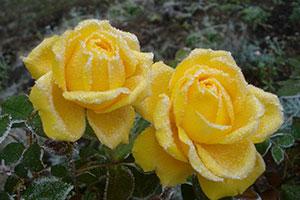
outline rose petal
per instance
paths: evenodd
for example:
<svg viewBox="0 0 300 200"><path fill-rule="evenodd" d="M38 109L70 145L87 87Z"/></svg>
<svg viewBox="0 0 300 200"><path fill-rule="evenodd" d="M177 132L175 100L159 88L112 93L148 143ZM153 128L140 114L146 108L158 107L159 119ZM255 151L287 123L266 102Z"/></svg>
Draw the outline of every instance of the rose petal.
<svg viewBox="0 0 300 200"><path fill-rule="evenodd" d="M49 38L44 39L38 46L33 49L27 57L23 58L26 67L29 71L34 79L37 79L48 72L52 70L53 61L55 58L55 56L52 51L52 47L55 42L60 38L56 35Z"/></svg>
<svg viewBox="0 0 300 200"><path fill-rule="evenodd" d="M135 107L140 114L147 120L151 122L153 121L153 112L156 105L156 103L159 98L159 94L166 93L167 95L168 91L168 86L170 78L174 70L170 67L166 65L162 62L157 62L152 65L151 70L151 76L150 80L151 88L151 95L146 98L142 101L135 104Z"/></svg>
<svg viewBox="0 0 300 200"><path fill-rule="evenodd" d="M249 137L254 134L258 127L261 118L265 111L264 107L256 97L251 94L249 94L245 102L244 109L244 110L239 113L236 113L236 119L233 128L232 132L231 132L227 135L219 140L218 142L224 144L234 143L242 140Z"/></svg>
<svg viewBox="0 0 300 200"><path fill-rule="evenodd" d="M107 108L129 95L130 91L128 88L118 88L113 90L96 92L92 91L88 92L82 91L64 92L63 95L67 100L73 101L86 108L91 109L95 111L101 112L101 111L105 112Z"/></svg>
<svg viewBox="0 0 300 200"><path fill-rule="evenodd" d="M246 178L242 179L226 179L225 178L223 182L216 182L208 180L199 174L198 177L201 187L203 191L207 196L209 198L213 200L215 200L219 199L223 197L231 196L235 196L239 194L241 194L250 186L254 183L259 176L263 173L265 169L265 165L263 160L259 154L257 153L256 163L254 168L253 170Z"/></svg>
<svg viewBox="0 0 300 200"><path fill-rule="evenodd" d="M200 158L206 167L217 175L221 177L235 179L241 179L246 177L254 167L256 158L256 150L254 144L250 141L241 141L241 142L230 144L214 144L210 145L202 144L196 144L198 154Z"/></svg>
<svg viewBox="0 0 300 200"><path fill-rule="evenodd" d="M156 140L155 134L155 130L153 127L149 127L140 134L135 141L134 146L132 152L136 162L138 164L142 167L145 172L155 170L163 186L173 186L185 182L187 177L193 173L193 169L189 165L174 158L164 151L164 149L160 146Z"/></svg>
<svg viewBox="0 0 300 200"><path fill-rule="evenodd" d="M80 107L76 104L63 98L61 89L56 86L52 81L52 73L48 71L48 73L39 78L34 86L31 91L30 95L30 99L35 109L39 111L39 114L41 118L44 130L47 136L51 138L56 140L71 141L73 142L77 140L83 135L85 128L85 113L84 109Z"/></svg>
<svg viewBox="0 0 300 200"><path fill-rule="evenodd" d="M180 141L185 144L183 147L185 150L190 163L194 170L196 171L204 177L210 180L217 181L223 181L223 178L218 176L208 169L204 164L200 158L197 152L196 148L193 143L185 132L181 127L178 127L178 133Z"/></svg>
<svg viewBox="0 0 300 200"><path fill-rule="evenodd" d="M101 142L113 150L119 143L128 143L128 139L131 128L134 122L135 114L134 109L130 106L126 106L108 113L99 114L91 110L87 110L87 117L90 124L98 138Z"/></svg>
<svg viewBox="0 0 300 200"><path fill-rule="evenodd" d="M171 106L169 98L165 94L161 94L158 99L156 107L154 111L153 117L153 121L156 131L156 137L158 142L165 150L166 151L175 158L181 161L186 162L187 162L186 156L183 153L180 149L178 144L179 142L177 137L177 141L175 133L173 133L172 129L169 114L170 116L170 112Z"/></svg>
<svg viewBox="0 0 300 200"><path fill-rule="evenodd" d="M258 143L262 142L269 136L279 129L283 122L283 109L281 105L277 96L273 94L264 91L258 88L251 85L250 84L249 88L252 94L254 94L258 99L264 106L265 110L264 114L260 120L259 126L256 132L252 137L252 141L256 143Z"/></svg>

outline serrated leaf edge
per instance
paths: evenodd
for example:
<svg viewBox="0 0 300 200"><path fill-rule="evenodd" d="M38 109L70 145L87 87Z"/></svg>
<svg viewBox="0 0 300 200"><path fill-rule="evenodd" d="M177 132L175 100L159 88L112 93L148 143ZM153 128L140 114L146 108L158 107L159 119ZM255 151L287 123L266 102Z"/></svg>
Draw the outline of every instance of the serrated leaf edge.
<svg viewBox="0 0 300 200"><path fill-rule="evenodd" d="M273 158L277 165L281 163L284 159L284 150L279 146L273 146L271 150L272 158ZM283 152L283 155L281 159L280 160L276 160L274 154L272 150L273 148L277 148L276 147L280 148Z"/></svg>
<svg viewBox="0 0 300 200"><path fill-rule="evenodd" d="M124 166L120 166L125 170L128 171L133 181L133 186L129 195L127 199L125 200L129 200L132 196L134 191L135 185L135 179L133 175L133 174L130 169ZM106 180L104 191L103 200L107 200L107 193L109 182L109 170L107 170L106 177L107 177Z"/></svg>
<svg viewBox="0 0 300 200"><path fill-rule="evenodd" d="M4 130L4 134L0 137L0 144L5 140L11 130L12 124L13 126L12 117L9 115L2 115L1 118L8 116L9 118L9 122L8 127L7 125L5 132Z"/></svg>

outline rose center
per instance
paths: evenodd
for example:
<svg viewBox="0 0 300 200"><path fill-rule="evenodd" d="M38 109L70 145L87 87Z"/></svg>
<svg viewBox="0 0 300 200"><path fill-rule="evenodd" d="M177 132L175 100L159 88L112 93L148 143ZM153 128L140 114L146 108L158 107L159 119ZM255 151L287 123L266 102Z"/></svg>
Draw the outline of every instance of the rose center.
<svg viewBox="0 0 300 200"><path fill-rule="evenodd" d="M106 51L111 52L112 50L112 49L111 45L107 42L100 39L99 39L95 41L95 45L100 48Z"/></svg>
<svg viewBox="0 0 300 200"><path fill-rule="evenodd" d="M201 87L205 88L209 90L215 94L217 95L218 93L218 89L215 83L213 83L215 82L209 79L204 79L206 80L203 80L199 82Z"/></svg>

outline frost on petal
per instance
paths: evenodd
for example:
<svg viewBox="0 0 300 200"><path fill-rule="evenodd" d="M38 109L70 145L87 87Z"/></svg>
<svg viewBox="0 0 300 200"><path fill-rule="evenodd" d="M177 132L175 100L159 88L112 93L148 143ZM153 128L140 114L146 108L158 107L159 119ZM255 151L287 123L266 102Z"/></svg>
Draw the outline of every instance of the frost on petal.
<svg viewBox="0 0 300 200"><path fill-rule="evenodd" d="M166 65L162 62L155 62L151 67L151 72L150 82L151 92L149 96L144 99L145 100L135 103L135 107L137 110L143 117L149 121L153 122L153 112L159 97L158 96L163 93L168 94L168 87L169 81L174 70L170 67Z"/></svg>
<svg viewBox="0 0 300 200"><path fill-rule="evenodd" d="M220 182L215 182L207 179L200 174L198 174L198 179L200 184L203 191L210 199L215 200L219 199L223 197L231 196L235 196L242 193L255 182L258 177L263 173L265 169L265 165L263 160L259 154L257 152L255 166L248 176L246 178L240 179L224 179L224 181Z"/></svg>
<svg viewBox="0 0 300 200"><path fill-rule="evenodd" d="M72 102L65 99L62 95L62 90L58 86L53 83L52 78L52 73L48 71L48 73L38 79L35 84L31 91L30 96L30 100L34 107L38 111L41 118L44 130L47 136L55 140L71 141L75 141L79 139L83 134L85 129L85 110L76 104Z"/></svg>
<svg viewBox="0 0 300 200"><path fill-rule="evenodd" d="M108 113L95 113L94 111L90 110L87 111L87 117L89 122L95 133L101 142L113 150L119 143L128 143L129 134L135 118L135 114L134 109L130 106L126 106Z"/></svg>
<svg viewBox="0 0 300 200"><path fill-rule="evenodd" d="M252 94L263 104L265 111L263 115L260 119L259 127L258 128L255 133L252 137L253 142L258 143L262 142L269 136L279 129L283 122L283 109L281 105L277 96L273 94L266 92L261 89L258 88L251 85L250 84L249 88Z"/></svg>
<svg viewBox="0 0 300 200"><path fill-rule="evenodd" d="M55 42L59 39L59 36L52 36L52 37L44 39L40 44L31 51L27 57L23 58L23 60L27 69L28 69L31 74L33 78L37 79L48 72L52 70L53 60L55 59L55 55L52 51L52 47Z"/></svg>
<svg viewBox="0 0 300 200"><path fill-rule="evenodd" d="M155 130L153 127L149 127L140 134L137 138L134 145L132 152L136 163L141 166L144 171L146 172L155 170L163 186L173 186L182 183L186 181L187 177L193 173L193 169L186 163L178 160L173 157L166 152L159 144L156 139L155 134Z"/></svg>

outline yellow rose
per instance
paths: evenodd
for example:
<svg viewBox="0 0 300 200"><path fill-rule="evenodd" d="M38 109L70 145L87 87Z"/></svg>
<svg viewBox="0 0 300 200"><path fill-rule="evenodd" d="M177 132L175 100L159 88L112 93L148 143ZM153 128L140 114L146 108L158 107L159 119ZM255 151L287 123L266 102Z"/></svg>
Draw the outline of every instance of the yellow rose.
<svg viewBox="0 0 300 200"><path fill-rule="evenodd" d="M277 97L251 85L247 84L240 69L228 52L199 49L194 49L190 55L179 64L175 70L160 62L152 65L152 78L151 83L152 95L148 97L136 107L142 116L153 123L153 127L148 128L136 139L133 152L136 162L146 171L155 170L163 185L174 185L184 182L189 175L196 172L203 191L210 199L216 199L226 196L232 196L242 193L262 174L265 168L264 161L256 150L254 144L263 141L281 126L283 119L282 108Z"/></svg>
<svg viewBox="0 0 300 200"><path fill-rule="evenodd" d="M79 139L84 132L86 124L85 115L100 141L111 148L116 147L119 143L128 141L128 134L135 117L135 113L132 105L135 101L140 100L145 97L149 80L148 76L153 57L152 53L142 53L136 36L130 33L121 31L111 26L108 21L91 20L87 20L80 23L74 30L70 30L59 36L54 36L45 40L34 49L24 60L26 66L32 75L37 80L30 94L30 99L34 106L39 112L45 133L52 139L68 141L75 141Z"/></svg>

